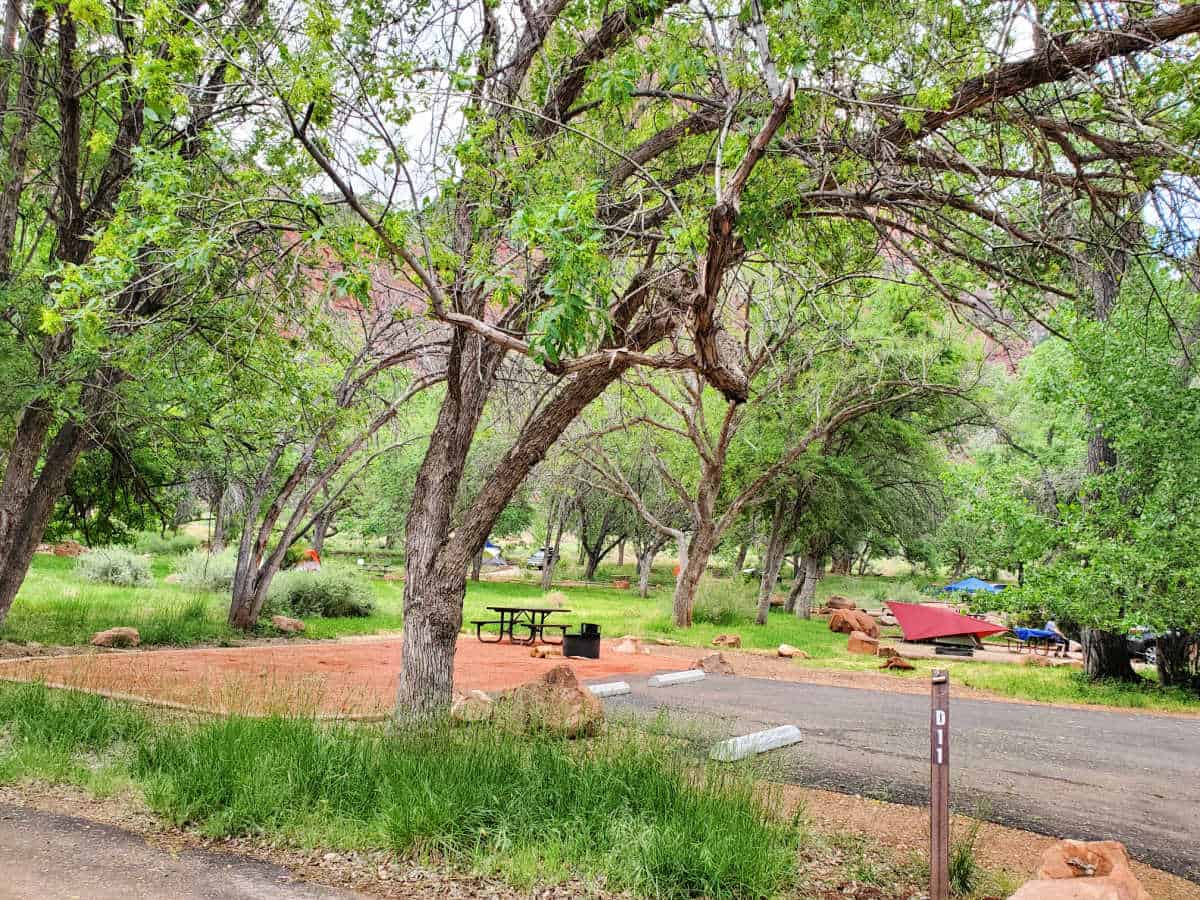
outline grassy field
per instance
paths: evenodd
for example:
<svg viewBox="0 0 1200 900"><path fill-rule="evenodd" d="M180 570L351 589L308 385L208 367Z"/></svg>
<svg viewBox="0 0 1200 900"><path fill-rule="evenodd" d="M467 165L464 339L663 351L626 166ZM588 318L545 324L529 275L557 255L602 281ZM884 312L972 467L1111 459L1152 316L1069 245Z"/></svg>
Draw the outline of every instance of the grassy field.
<svg viewBox="0 0 1200 900"><path fill-rule="evenodd" d="M774 609L765 627L752 624L756 583L735 579L714 579L703 585L696 612L696 623L690 630L675 629L670 614L672 576L668 565L655 570L652 596L640 599L635 591L599 585L557 587L553 596L543 595L535 572L516 582L469 582L463 621L489 617L488 605L563 603L568 610L555 619L573 625L584 621L598 623L606 636L633 635L670 638L689 645L707 646L718 633L737 632L745 649L771 651L784 642L805 650L812 658L795 663L809 668L876 670L878 660L847 653L845 637L830 632L822 619L803 621ZM87 583L73 574L74 560L39 554L0 635L0 639L21 643L84 644L95 631L119 625L138 627L145 644L180 645L229 642L242 636L225 625L227 601L220 595L163 582L171 567L167 557L153 558L154 585L140 588L121 588ZM1027 701L1092 704L1176 712L1200 712L1200 699L1180 691L1161 690L1150 677L1141 685L1091 683L1075 670L1007 666L981 662L937 660L938 667L948 667L955 683ZM394 632L402 627L403 583L375 580L376 611L368 618L306 618L306 638L325 638ZM820 600L836 593L855 599L860 606L877 607L886 599L914 600L920 597L912 581L903 578L826 576L817 587ZM896 673L897 678L926 678L934 663L917 660L914 673ZM631 573L632 567L603 566L598 576L606 579ZM338 561L331 565L353 567L353 563Z"/></svg>

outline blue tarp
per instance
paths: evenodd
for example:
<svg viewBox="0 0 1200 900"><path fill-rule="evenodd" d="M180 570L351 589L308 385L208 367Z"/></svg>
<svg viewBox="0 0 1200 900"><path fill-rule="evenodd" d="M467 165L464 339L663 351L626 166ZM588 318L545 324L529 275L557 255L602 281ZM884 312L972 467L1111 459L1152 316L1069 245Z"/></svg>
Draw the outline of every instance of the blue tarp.
<svg viewBox="0 0 1200 900"><path fill-rule="evenodd" d="M987 582L975 577L969 577L944 587L942 591L953 591L973 593L978 591L982 591L992 593L998 593L1004 589L1002 585L997 585Z"/></svg>

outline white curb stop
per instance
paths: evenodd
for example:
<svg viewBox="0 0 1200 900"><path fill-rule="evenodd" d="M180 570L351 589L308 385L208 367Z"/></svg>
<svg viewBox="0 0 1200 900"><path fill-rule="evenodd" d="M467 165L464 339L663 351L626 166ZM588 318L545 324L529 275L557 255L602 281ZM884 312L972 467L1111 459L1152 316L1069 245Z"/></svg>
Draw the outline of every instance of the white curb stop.
<svg viewBox="0 0 1200 900"><path fill-rule="evenodd" d="M592 685L588 686L588 690L594 695L601 698L627 694L631 693L631 687L627 682L621 681Z"/></svg>
<svg viewBox="0 0 1200 900"><path fill-rule="evenodd" d="M698 681L705 679L705 671L697 669L659 674L648 678L648 687L661 687Z"/></svg>
<svg viewBox="0 0 1200 900"><path fill-rule="evenodd" d="M733 738L719 743L713 746L709 755L713 760L730 762L800 742L802 738L800 730L791 724L778 727Z"/></svg>

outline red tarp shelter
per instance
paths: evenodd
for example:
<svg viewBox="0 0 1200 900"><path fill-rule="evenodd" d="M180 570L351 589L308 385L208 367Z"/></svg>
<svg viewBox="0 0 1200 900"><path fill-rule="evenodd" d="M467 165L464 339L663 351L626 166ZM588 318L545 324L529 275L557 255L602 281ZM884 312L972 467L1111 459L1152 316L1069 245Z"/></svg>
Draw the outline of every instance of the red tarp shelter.
<svg viewBox="0 0 1200 900"><path fill-rule="evenodd" d="M973 635L979 638L994 634L1006 632L1007 628L959 614L951 610L935 606L888 601L886 605L895 616L906 641L917 641L951 637Z"/></svg>

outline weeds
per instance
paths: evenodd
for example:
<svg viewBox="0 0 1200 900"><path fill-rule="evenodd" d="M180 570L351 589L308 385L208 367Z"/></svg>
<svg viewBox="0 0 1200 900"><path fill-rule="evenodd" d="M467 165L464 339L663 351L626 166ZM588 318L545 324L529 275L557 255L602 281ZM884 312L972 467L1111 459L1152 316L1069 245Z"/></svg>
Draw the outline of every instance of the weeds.
<svg viewBox="0 0 1200 900"><path fill-rule="evenodd" d="M602 878L609 887L655 897L751 898L773 895L791 881L798 839L797 826L774 819L757 796L748 771L704 768L660 742L640 747L636 735L617 730L588 744L517 735L480 727L391 732L379 727L328 725L290 718L156 722L130 707L87 695L26 684L0 686L0 717L8 740L0 741L0 778L51 777L91 783L98 779L88 761L103 756L106 780L125 777L141 788L153 809L177 824L194 826L211 835L266 834L303 844L345 848L388 847L402 853L432 853L523 885L575 877Z"/></svg>
<svg viewBox="0 0 1200 900"><path fill-rule="evenodd" d="M973 820L963 835L954 841L950 851L949 868L950 888L955 895L964 896L971 894L980 882L983 871L976 858L975 848L981 825L981 821Z"/></svg>

